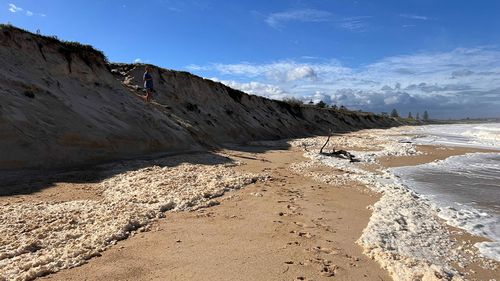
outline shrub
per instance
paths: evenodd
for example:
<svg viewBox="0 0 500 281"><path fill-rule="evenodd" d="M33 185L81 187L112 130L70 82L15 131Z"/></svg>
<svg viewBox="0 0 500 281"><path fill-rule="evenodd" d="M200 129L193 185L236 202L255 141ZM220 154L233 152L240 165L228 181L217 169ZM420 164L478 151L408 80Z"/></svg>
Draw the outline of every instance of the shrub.
<svg viewBox="0 0 500 281"><path fill-rule="evenodd" d="M286 97L288 98L284 98L283 101L284 102L294 107L299 107L303 105L303 101L299 99L292 97Z"/></svg>
<svg viewBox="0 0 500 281"><path fill-rule="evenodd" d="M327 106L326 103L321 100L322 101L320 101L315 105L320 108L325 108Z"/></svg>

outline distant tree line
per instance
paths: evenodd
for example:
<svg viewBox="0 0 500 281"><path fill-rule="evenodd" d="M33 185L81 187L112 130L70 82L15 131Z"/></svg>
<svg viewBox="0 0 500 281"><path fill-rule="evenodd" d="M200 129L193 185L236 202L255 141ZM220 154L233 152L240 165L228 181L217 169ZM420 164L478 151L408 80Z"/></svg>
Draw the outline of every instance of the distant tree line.
<svg viewBox="0 0 500 281"><path fill-rule="evenodd" d="M406 118L411 119L421 120L420 117L420 115L417 111L416 116L414 119L412 112L408 112L408 117ZM390 117L399 118L400 118L400 115L396 109L393 109L391 112ZM427 110L425 110L422 116L422 120L427 121L430 120L429 114ZM383 115L385 114L383 113L382 113Z"/></svg>
<svg viewBox="0 0 500 281"><path fill-rule="evenodd" d="M330 105L325 102L321 100L315 103L312 99L306 105L303 100L293 97L288 97L283 99L283 101L293 106L307 106L319 108L328 108L336 110L349 110L345 106L341 105L339 108L337 105L333 104ZM422 115L422 119L420 118L420 114L418 111L414 117L412 112L408 112L407 119L420 120L426 121L430 120L429 114L427 110L425 110ZM383 116L389 116L395 118L401 118L401 116L395 107L390 114L383 112L380 114ZM362 112L361 110L358 111Z"/></svg>
<svg viewBox="0 0 500 281"><path fill-rule="evenodd" d="M338 106L334 104L328 104L322 100L318 101L320 102L315 103L311 100L305 104L303 100L293 97L288 97L283 99L283 101L291 105L298 106L304 105L307 106L319 108L327 108L337 110L348 110L344 105Z"/></svg>

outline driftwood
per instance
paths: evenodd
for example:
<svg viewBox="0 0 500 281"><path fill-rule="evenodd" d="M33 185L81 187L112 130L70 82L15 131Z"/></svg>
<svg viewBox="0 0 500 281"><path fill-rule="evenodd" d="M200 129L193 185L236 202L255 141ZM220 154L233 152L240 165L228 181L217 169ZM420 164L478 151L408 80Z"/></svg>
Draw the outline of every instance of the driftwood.
<svg viewBox="0 0 500 281"><path fill-rule="evenodd" d="M331 157L336 157L350 160L350 162L359 162L359 160L354 158L356 157L355 156L347 151L343 150L335 150L333 147L332 152L328 153L329 152L323 152L323 149L326 147L330 140L332 132L332 130L330 130L330 134L329 134L327 139L325 143L321 148L319 153L322 155L328 156Z"/></svg>
<svg viewBox="0 0 500 281"><path fill-rule="evenodd" d="M324 154L323 151L324 147L325 148L329 141L331 136L331 132L330 130L330 134L329 134L327 139L325 143L321 148L320 150L320 154Z"/></svg>
<svg viewBox="0 0 500 281"><path fill-rule="evenodd" d="M354 158L356 157L355 156L349 152L344 150L337 150L337 152L334 148L331 153L319 152L323 155L331 157L335 157L339 158L348 159L351 161L349 162L359 162L359 160Z"/></svg>

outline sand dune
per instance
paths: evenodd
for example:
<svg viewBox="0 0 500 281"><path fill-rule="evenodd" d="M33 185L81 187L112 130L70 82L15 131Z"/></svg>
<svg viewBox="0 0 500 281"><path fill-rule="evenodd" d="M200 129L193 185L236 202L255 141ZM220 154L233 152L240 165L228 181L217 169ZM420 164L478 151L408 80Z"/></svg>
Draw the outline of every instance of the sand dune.
<svg viewBox="0 0 500 281"><path fill-rule="evenodd" d="M400 121L374 114L294 106L283 102L247 94L218 83L186 73L154 67L152 73L156 85L155 102L147 104L141 99L144 65L108 64L103 54L88 46L61 42L53 38L36 35L10 26L1 25L0 33L0 169L66 167L72 165L93 164L109 160L128 158L165 152L195 150L209 146L219 146L224 143L240 143L255 140L277 139L326 133L331 129L338 131L348 131L363 128L398 126Z"/></svg>

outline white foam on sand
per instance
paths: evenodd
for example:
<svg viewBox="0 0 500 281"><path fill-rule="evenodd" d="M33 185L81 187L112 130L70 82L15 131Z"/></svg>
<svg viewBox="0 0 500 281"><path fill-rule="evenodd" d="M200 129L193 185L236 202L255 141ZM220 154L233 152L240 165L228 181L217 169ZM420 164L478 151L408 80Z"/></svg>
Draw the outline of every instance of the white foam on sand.
<svg viewBox="0 0 500 281"><path fill-rule="evenodd" d="M400 136L399 129L388 130L369 130L350 135L333 138L333 146L338 148L351 147L376 147L381 150L371 151L356 151L350 150L362 163L351 163L347 160L321 155L308 149L304 156L311 159L308 165L313 165L315 161L345 172L341 175L349 181L357 180L376 192L382 193L381 199L372 206L373 215L358 242L365 249L365 254L378 261L383 268L387 269L394 280L463 280L463 276L452 264L463 266L470 262L459 250L459 246L451 236L448 229L439 218L436 206L426 199L421 197L399 181L397 177L387 170L381 169L374 173L367 171L362 167L363 163L370 163L377 162L377 158L383 156L396 156L415 155L417 151L414 143L401 143L404 138ZM326 138L319 137L310 139L301 139L290 142L294 147L312 148L317 152ZM342 180L336 180L335 183L342 183ZM297 171L302 167L296 166Z"/></svg>
<svg viewBox="0 0 500 281"><path fill-rule="evenodd" d="M385 173L378 175L356 168L345 167L346 161L309 153L307 157L315 158L330 166L344 169L349 172L345 176L363 183L374 191L382 193L382 197L372 208L373 214L358 243L362 245L367 255L376 260L388 271L395 280L439 280L438 276L455 276L455 280L460 280L456 271L449 265L454 261L457 254L454 250L454 243L451 239L447 230L438 220L429 204L407 188L394 182L393 174Z"/></svg>
<svg viewBox="0 0 500 281"><path fill-rule="evenodd" d="M215 197L221 196L224 192L241 188L262 178L252 174L241 174L230 168L231 164L218 164L213 161L214 155L190 155L178 159L172 158L154 161L153 166L117 174L101 183L105 189L101 200L94 201L86 200L57 203L42 202L38 203L13 203L0 206L0 280L28 280L67 268L75 267L84 263L93 256L131 235L148 229L148 224L160 217L168 210L187 210L216 204ZM184 163L176 165L179 160ZM188 164L193 163L208 163L206 164Z"/></svg>

